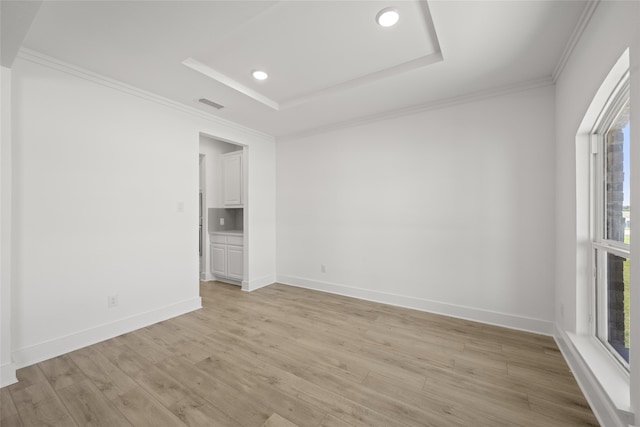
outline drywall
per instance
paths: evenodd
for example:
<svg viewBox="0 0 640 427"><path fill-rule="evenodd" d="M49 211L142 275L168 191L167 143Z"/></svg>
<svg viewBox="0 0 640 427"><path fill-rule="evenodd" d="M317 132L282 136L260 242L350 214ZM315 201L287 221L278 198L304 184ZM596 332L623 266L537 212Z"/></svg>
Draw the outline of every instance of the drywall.
<svg viewBox="0 0 640 427"><path fill-rule="evenodd" d="M566 64L556 83L556 221L556 295L555 299L556 323L561 340L566 332L580 334L588 333L590 279L589 272L589 225L588 220L589 198L588 139L577 138L579 128L596 93L614 65L629 46L637 46L631 52L632 63L637 54L638 22L640 15L640 4L636 2L600 2ZM582 387L601 421L608 425L622 425L621 421L615 418L615 410L608 410L611 404L583 382ZM632 169L640 169L637 150L632 150ZM631 131L632 146L640 145L639 133ZM631 264L634 270L640 262L638 252L631 249L634 254ZM637 122L637 110L632 106L632 130ZM640 341L639 331L632 329L632 342ZM640 84L637 73L632 76L631 88ZM637 201L638 189L632 185L632 199ZM578 377L592 377L591 372L576 372ZM636 234L637 221L632 221L632 235ZM640 304L632 306L632 313L640 311ZM637 411L640 407L637 402L634 406L632 398L632 404ZM580 364L572 364L575 370Z"/></svg>
<svg viewBox="0 0 640 427"><path fill-rule="evenodd" d="M553 319L554 165L554 126L553 87L548 86L297 139L278 141L277 196L277 244L278 280L287 283L550 334Z"/></svg>
<svg viewBox="0 0 640 427"><path fill-rule="evenodd" d="M1 82L0 92L2 93L0 109L1 128L0 145L0 234L1 238L0 253L0 387L16 382L15 371L11 358L11 268L12 214L11 210L12 184L11 116L11 69L1 66L0 84Z"/></svg>
<svg viewBox="0 0 640 427"><path fill-rule="evenodd" d="M162 99L54 60L22 53L13 68L14 158L13 206L15 244L13 248L14 297L13 314L13 359L21 366L199 307L198 270L198 173L199 135L204 134L246 145L251 156L248 192L265 196L249 202L248 223L257 238L248 242L248 281L257 284L275 281L275 144L272 138L226 121L210 118ZM117 294L119 305L114 308L107 308L107 298Z"/></svg>

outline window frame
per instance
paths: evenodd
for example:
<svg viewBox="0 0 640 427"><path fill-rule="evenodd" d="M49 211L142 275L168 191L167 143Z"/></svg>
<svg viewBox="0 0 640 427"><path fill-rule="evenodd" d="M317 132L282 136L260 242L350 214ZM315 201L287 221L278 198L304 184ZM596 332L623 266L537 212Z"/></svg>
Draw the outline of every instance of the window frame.
<svg viewBox="0 0 640 427"><path fill-rule="evenodd" d="M607 100L590 133L591 151L590 174L590 191L591 195L590 212L591 276L591 296L589 322L590 332L628 376L630 369L629 364L608 341L608 327L606 319L608 319L607 270L607 253L627 259L631 258L630 244L608 239L606 233L606 160L606 136L624 107L630 100L630 73L628 69L622 76Z"/></svg>

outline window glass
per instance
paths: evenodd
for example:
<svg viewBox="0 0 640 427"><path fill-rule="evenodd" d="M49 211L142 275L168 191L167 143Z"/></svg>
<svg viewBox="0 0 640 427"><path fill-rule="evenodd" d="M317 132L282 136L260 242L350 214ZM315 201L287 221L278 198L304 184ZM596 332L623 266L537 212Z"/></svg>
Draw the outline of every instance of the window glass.
<svg viewBox="0 0 640 427"><path fill-rule="evenodd" d="M605 239L630 244L630 164L629 151L630 147L629 102L627 101L605 136L605 151L606 155L604 171L605 187L605 225Z"/></svg>
<svg viewBox="0 0 640 427"><path fill-rule="evenodd" d="M593 216L595 220L592 238L592 245L594 252L594 268L595 322L594 327L595 335L611 353L625 368L629 369L630 337L630 238L630 215L631 211L630 188L630 154L629 85L627 73L613 92L594 130L593 139L598 145L594 153L592 176Z"/></svg>
<svg viewBox="0 0 640 427"><path fill-rule="evenodd" d="M630 279L629 269L630 260L611 253L606 253L606 283L602 283L605 287L602 297L599 302L604 305L603 310L599 311L604 318L598 320L606 326L599 335L599 338L610 345L617 354L628 363L629 361L630 337Z"/></svg>

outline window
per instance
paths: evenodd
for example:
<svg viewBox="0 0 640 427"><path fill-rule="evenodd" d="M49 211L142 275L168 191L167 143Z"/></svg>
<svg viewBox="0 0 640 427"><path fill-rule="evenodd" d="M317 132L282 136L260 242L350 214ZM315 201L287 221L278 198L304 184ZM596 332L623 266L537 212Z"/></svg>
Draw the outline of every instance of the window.
<svg viewBox="0 0 640 427"><path fill-rule="evenodd" d="M592 134L592 151L593 155L592 172L592 236L594 289L595 335L619 362L628 370L630 345L629 337L630 327L630 212L631 208L630 193L630 173L629 74L627 73L612 94L599 118Z"/></svg>

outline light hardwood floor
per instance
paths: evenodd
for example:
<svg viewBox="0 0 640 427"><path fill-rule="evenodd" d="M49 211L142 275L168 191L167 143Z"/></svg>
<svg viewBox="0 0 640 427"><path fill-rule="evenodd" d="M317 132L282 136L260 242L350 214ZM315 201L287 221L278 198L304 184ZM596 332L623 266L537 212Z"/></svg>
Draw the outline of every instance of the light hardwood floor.
<svg viewBox="0 0 640 427"><path fill-rule="evenodd" d="M201 283L203 309L19 370L19 383L1 389L1 425L118 426L313 426L332 427L355 426L586 426L598 424L552 338L441 316L276 284L247 294L222 283Z"/></svg>

